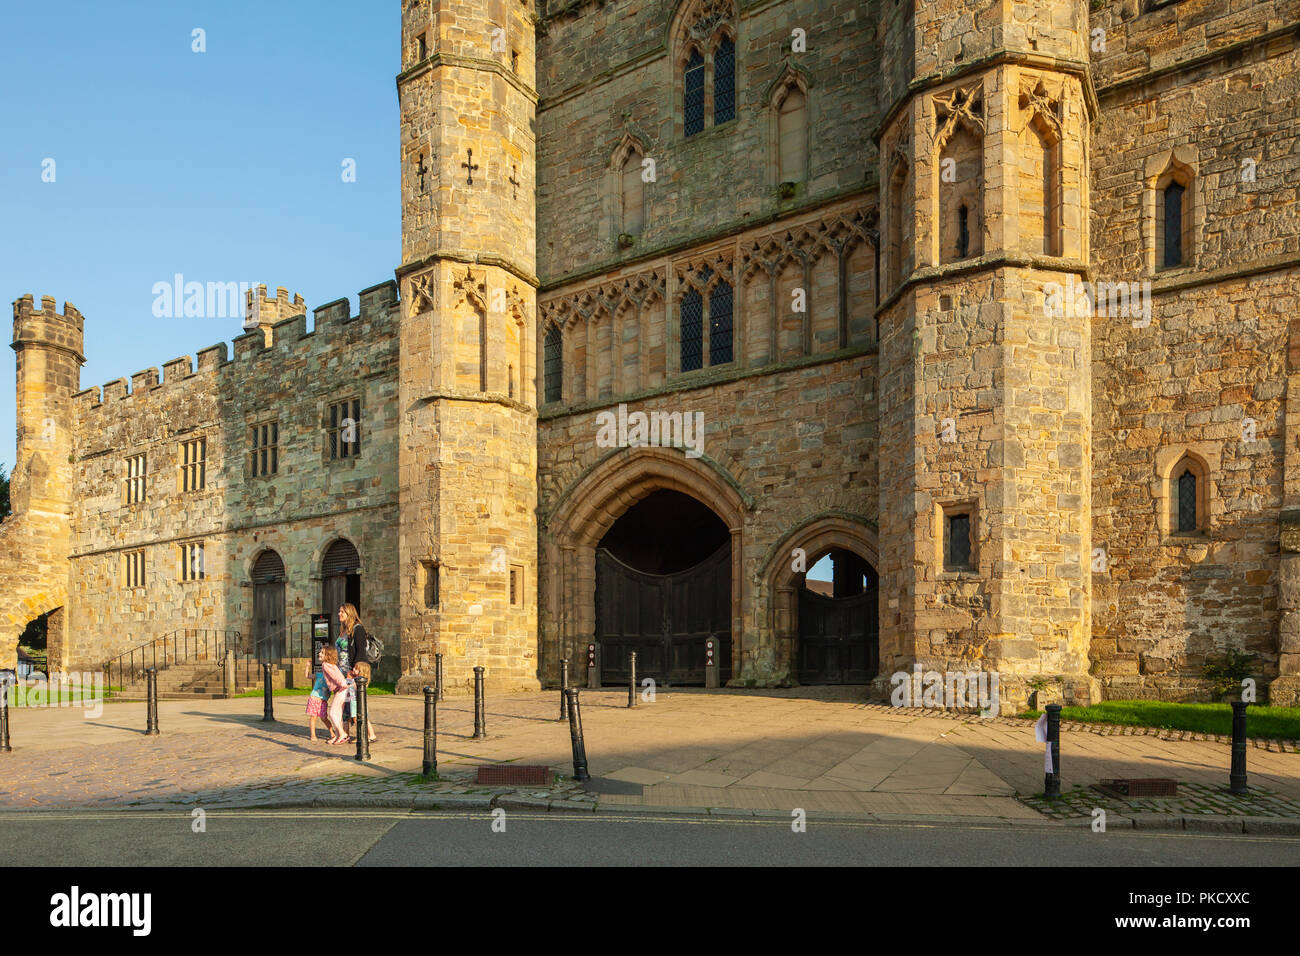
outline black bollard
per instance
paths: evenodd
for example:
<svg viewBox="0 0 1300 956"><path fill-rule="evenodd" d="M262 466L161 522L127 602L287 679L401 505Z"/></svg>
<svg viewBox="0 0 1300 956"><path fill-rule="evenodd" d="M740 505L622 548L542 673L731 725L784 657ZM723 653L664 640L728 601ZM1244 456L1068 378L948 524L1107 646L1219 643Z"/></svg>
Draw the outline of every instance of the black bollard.
<svg viewBox="0 0 1300 956"><path fill-rule="evenodd" d="M567 719L567 702L566 691L568 687L568 672L569 660L567 658L560 660L560 710L558 719L563 720Z"/></svg>
<svg viewBox="0 0 1300 956"><path fill-rule="evenodd" d="M629 670L628 707L633 708L637 706L637 699L636 652L632 651L629 656Z"/></svg>
<svg viewBox="0 0 1300 956"><path fill-rule="evenodd" d="M262 719L263 722L273 722L275 719L273 711L273 702L272 679L271 664L264 661L262 665L264 674L264 715Z"/></svg>
<svg viewBox="0 0 1300 956"><path fill-rule="evenodd" d="M370 760L368 718L367 679L363 677L355 677L356 700L354 705L355 727L357 738L356 761Z"/></svg>
<svg viewBox="0 0 1300 956"><path fill-rule="evenodd" d="M569 718L574 771L573 776L575 780L585 781L590 779L587 764L580 713L579 690L571 688L565 691L568 702Z"/></svg>
<svg viewBox="0 0 1300 956"><path fill-rule="evenodd" d="M1059 740L1061 704L1048 704L1045 709L1047 713L1047 741L1051 754L1052 772L1045 774L1044 796L1048 798L1055 798L1060 797L1060 749Z"/></svg>
<svg viewBox="0 0 1300 956"><path fill-rule="evenodd" d="M9 689L11 685L5 677L0 676L0 752L6 753L13 751L10 742L9 719Z"/></svg>
<svg viewBox="0 0 1300 956"><path fill-rule="evenodd" d="M1232 732L1230 778L1230 793L1235 794L1247 794L1246 750L1247 746L1246 733L1246 714L1247 702L1235 700L1230 702L1232 709Z"/></svg>
<svg viewBox="0 0 1300 956"><path fill-rule="evenodd" d="M146 669L147 699L147 722L146 735L156 735L160 734L158 722L157 677L157 670L154 666Z"/></svg>
<svg viewBox="0 0 1300 956"><path fill-rule="evenodd" d="M474 739L482 739L486 737L485 724L484 677L484 666L474 666L475 720Z"/></svg>
<svg viewBox="0 0 1300 956"><path fill-rule="evenodd" d="M437 774L437 760L436 756L437 734L437 693L435 688L431 686L424 686L425 709L424 714L424 747L422 769L422 775L426 777L432 776L436 778Z"/></svg>
<svg viewBox="0 0 1300 956"><path fill-rule="evenodd" d="M440 652L435 654L435 685L438 702L445 700L443 673L443 656Z"/></svg>

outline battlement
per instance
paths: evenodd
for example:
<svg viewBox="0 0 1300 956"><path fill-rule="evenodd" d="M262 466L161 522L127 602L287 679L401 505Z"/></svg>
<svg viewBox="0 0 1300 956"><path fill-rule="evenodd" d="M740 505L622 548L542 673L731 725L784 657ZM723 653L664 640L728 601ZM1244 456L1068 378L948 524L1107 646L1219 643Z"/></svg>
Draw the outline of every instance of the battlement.
<svg viewBox="0 0 1300 956"><path fill-rule="evenodd" d="M250 331L255 328L267 329L292 316L306 314L305 301L301 295L294 293L291 298L286 287L277 287L275 296L268 295L266 284L260 284L254 289L246 290L244 328Z"/></svg>
<svg viewBox="0 0 1300 956"><path fill-rule="evenodd" d="M42 296L40 308L36 308L34 296L28 293L13 302L14 329L13 347L19 348L26 344L37 344L58 347L74 353L80 362L84 362L84 317L73 304L65 301L62 312L58 311L57 300L52 296Z"/></svg>
<svg viewBox="0 0 1300 956"><path fill-rule="evenodd" d="M279 364L347 350L360 339L371 340L392 337L395 343L399 319L397 282L390 280L360 291L360 314L351 317L349 300L341 299L316 309L314 331L307 332L304 300L281 287L270 297L264 284L248 292L250 308L256 294L261 323L233 340L233 354L225 341L197 351L197 367L189 354L163 362L161 378L157 368L144 369L130 376L77 392L73 397L74 412L83 422L98 409L113 408L112 415L120 415L124 407L119 403L132 401L137 395L177 386L205 389L237 385L241 377L249 371L249 363L271 358Z"/></svg>

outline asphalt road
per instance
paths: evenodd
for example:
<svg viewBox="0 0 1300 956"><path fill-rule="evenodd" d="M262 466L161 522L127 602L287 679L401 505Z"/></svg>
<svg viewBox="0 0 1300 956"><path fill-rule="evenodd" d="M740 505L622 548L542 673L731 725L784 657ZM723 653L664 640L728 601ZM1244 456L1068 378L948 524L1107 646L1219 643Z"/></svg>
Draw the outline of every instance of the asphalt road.
<svg viewBox="0 0 1300 956"><path fill-rule="evenodd" d="M679 816L542 813L506 810L503 817L486 813L414 813L403 811L329 810L207 811L199 833L190 812L106 812L0 813L0 865L7 866L432 866L963 866L1295 866L1300 859L1300 839L1284 837L1120 831L1099 832L1028 825L961 827L930 825L808 821L805 832L793 832L789 821L733 821Z"/></svg>

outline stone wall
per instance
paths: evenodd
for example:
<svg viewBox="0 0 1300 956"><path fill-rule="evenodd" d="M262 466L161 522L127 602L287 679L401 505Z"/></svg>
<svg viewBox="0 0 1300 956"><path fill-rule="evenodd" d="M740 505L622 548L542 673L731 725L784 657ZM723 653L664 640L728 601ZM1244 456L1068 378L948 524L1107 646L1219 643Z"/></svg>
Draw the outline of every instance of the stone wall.
<svg viewBox="0 0 1300 956"><path fill-rule="evenodd" d="M1094 546L1105 548L1105 572L1094 572L1094 667L1108 697L1203 697L1202 665L1229 649L1257 654L1256 679L1273 680L1281 667L1280 611L1300 600L1280 575L1280 535L1286 508L1295 506L1286 464L1298 418L1287 411L1289 327L1300 286L1300 164L1294 154L1300 127L1300 70L1293 32L1299 10L1290 2L1232 5L1187 1L1136 15L1131 3L1106 3L1092 13L1093 26L1104 31L1105 48L1092 47L1100 110L1091 159L1094 183L1094 280L1150 284L1150 316L1099 314L1094 320ZM1169 528L1170 468L1186 452L1208 465L1207 527L1198 535L1175 535ZM1157 269L1157 184L1172 169L1188 183L1190 218L1182 268Z"/></svg>
<svg viewBox="0 0 1300 956"><path fill-rule="evenodd" d="M726 0L690 4L654 0L644 3L550 5L538 39L538 217L543 226L538 251L538 273L545 286L600 272L787 216L834 197L865 189L874 178L874 147L869 134L875 118L874 86L879 54L871 42L876 28L869 9L858 1L747 3L738 10ZM732 27L736 35L736 118L686 138L682 125L681 80L686 38L697 17ZM808 98L808 176L786 200L777 193L773 97L786 80L804 83ZM619 249L613 161L622 143L632 140L655 165L655 181L646 185L646 226L630 248ZM806 51L792 51L793 30L806 33Z"/></svg>
<svg viewBox="0 0 1300 956"><path fill-rule="evenodd" d="M131 647L181 628L229 630L252 634L251 564L264 548L277 549L286 567L286 623L307 626L311 613L323 611L320 562L326 548L339 537L352 541L361 556L362 617L395 657L399 652L395 612L396 568L391 543L396 523L396 287L390 282L361 293L361 315L351 319L346 299L316 309L314 332L306 334L304 315L289 318L264 331L259 329L235 339L234 359L227 359L225 342L200 352L197 371L188 356L166 363L163 378L152 368L123 379L79 393L74 401L77 452L74 481L69 667L93 667ZM359 456L330 461L325 425L328 404L359 397ZM250 461L252 425L273 421L279 423L278 474L254 477ZM180 443L198 438L206 440L206 480L201 491L181 491ZM144 453L149 480L144 502L125 505L126 458ZM202 542L205 571L202 580L180 581L180 545ZM124 552L144 549L146 586L126 588L123 567Z"/></svg>

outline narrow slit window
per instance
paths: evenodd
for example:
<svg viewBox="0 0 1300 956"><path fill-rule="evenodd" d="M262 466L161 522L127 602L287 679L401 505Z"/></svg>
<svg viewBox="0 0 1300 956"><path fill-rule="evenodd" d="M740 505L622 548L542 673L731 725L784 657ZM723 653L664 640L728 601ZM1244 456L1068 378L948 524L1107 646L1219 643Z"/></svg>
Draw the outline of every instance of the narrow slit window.
<svg viewBox="0 0 1300 956"><path fill-rule="evenodd" d="M440 565L430 561L422 562L424 573L424 600L426 608L435 608L439 606L440 596L439 592L440 576Z"/></svg>
<svg viewBox="0 0 1300 956"><path fill-rule="evenodd" d="M1183 230L1183 201L1185 188L1182 184L1175 182L1167 186L1163 194L1163 255L1162 268L1170 268L1180 266L1183 262L1182 236Z"/></svg>
<svg viewBox="0 0 1300 956"><path fill-rule="evenodd" d="M1177 491L1178 499L1177 503L1178 527L1178 532L1195 532L1198 528L1197 489L1197 477L1190 468L1183 471L1177 482Z"/></svg>
<svg viewBox="0 0 1300 956"><path fill-rule="evenodd" d="M946 545L945 564L947 570L966 570L972 568L971 518L968 513L946 515Z"/></svg>

